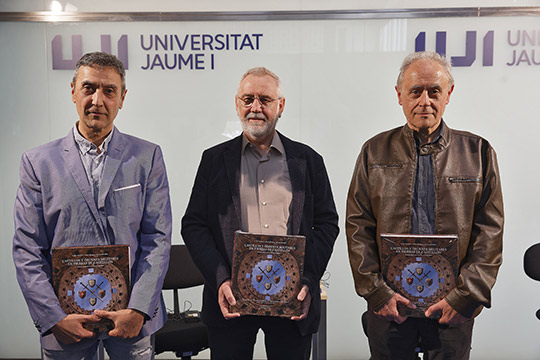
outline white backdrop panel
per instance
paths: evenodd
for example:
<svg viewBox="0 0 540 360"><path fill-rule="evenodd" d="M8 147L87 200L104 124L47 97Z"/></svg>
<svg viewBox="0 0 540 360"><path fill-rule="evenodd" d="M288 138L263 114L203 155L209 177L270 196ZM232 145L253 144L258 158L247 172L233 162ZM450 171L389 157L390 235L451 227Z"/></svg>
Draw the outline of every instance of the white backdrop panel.
<svg viewBox="0 0 540 360"><path fill-rule="evenodd" d="M368 359L367 342L360 325L360 315L365 309L365 302L355 294L347 258L344 230L345 199L355 160L364 141L377 133L403 124L405 120L393 89L401 60L414 49L418 33L425 32L426 49L434 51L436 32L446 32L446 53L453 57L466 55L466 31L476 31L475 60L471 66L454 68L456 87L444 118L450 126L478 133L491 141L499 156L506 212L504 263L493 293L493 308L484 312L476 321L472 355L473 359L538 359L540 346L536 340L540 324L533 314L539 306L540 285L526 277L522 269L522 257L526 248L539 240L533 235L539 220L537 184L540 172L536 163L540 108L537 86L540 82L540 23L537 17L352 20L313 21L95 23L77 24L0 23L1 71L2 87L0 91L2 160L0 220L4 240L0 245L1 324L0 357L39 357L38 339L15 279L11 256L11 240L13 233L12 207L18 181L18 165L22 151L67 134L77 117L70 95L71 70L53 70L51 42L58 35L62 35L64 59L71 59L71 35L81 35L83 52L101 49L100 35L111 35L113 53L119 53L116 44L123 34L127 36L129 66L126 101L115 122L120 130L158 143L162 146L170 179L174 221L173 243L181 243L180 226L202 150L241 131L234 109L234 95L241 75L249 67L264 65L282 77L286 101L285 112L277 127L286 135L311 145L324 156L333 187L342 230L329 266L328 313L328 353L330 359ZM176 36L181 40L187 35L248 35L259 34L259 45L254 51L247 45L241 50L200 49L196 43L191 50L145 50L152 36ZM171 59L179 54L185 59L191 54L203 54L205 70L155 68L147 71L147 56ZM200 291L191 291L187 298L200 309ZM493 66L482 66L484 47L488 55L493 54ZM483 38L493 30L493 49L484 46ZM256 347L256 359L265 357L261 342ZM515 50L521 64L511 66ZM526 44L510 45L525 36ZM213 70L208 64L213 54Z"/></svg>

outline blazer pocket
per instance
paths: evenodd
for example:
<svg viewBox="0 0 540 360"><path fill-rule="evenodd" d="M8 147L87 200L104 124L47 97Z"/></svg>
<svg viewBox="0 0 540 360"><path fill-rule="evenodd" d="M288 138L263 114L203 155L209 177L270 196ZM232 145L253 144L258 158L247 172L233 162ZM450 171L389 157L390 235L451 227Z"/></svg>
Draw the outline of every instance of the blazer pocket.
<svg viewBox="0 0 540 360"><path fill-rule="evenodd" d="M141 184L139 183L136 184L127 186L120 188L114 189L113 192L126 191L126 190L137 189L137 188L139 189L141 188Z"/></svg>
<svg viewBox="0 0 540 360"><path fill-rule="evenodd" d="M137 223L141 220L143 205L143 193L141 184L134 184L126 187L118 188L113 190L112 195L114 209L113 213L122 221L126 223Z"/></svg>

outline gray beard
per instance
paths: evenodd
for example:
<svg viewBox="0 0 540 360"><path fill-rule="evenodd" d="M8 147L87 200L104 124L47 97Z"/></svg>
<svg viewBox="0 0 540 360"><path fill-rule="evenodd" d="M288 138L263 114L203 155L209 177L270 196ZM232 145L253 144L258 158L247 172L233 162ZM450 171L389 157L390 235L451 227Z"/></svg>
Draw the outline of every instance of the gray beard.
<svg viewBox="0 0 540 360"><path fill-rule="evenodd" d="M254 139L264 137L272 133L274 130L279 118L277 115L272 125L267 119L262 126L254 125L249 124L248 119L241 120L241 123L243 130L248 136Z"/></svg>

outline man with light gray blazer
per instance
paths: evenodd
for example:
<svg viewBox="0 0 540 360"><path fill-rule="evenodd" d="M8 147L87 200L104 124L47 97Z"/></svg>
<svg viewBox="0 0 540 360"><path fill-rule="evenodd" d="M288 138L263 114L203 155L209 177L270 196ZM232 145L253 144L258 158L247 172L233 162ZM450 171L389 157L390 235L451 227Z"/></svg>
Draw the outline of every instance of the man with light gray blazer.
<svg viewBox="0 0 540 360"><path fill-rule="evenodd" d="M125 99L125 71L122 63L113 55L97 52L84 55L77 64L72 84L72 98L80 118L67 136L23 153L20 171L20 181L14 209L15 231L13 242L13 257L20 286L35 325L40 334L43 357L47 359L91 359L96 353L98 338L102 339L109 355L114 359L153 359L153 333L162 327L166 319L166 309L160 292L168 266L171 237L171 211L167 175L161 150L158 145L122 133L114 127L113 122ZM130 251L131 293L127 309L112 312L97 310L92 315L66 314L61 308L51 282L51 250L55 247L101 245L128 244ZM84 328L83 324L98 321L103 318L112 320L115 328L107 333L96 334Z"/></svg>

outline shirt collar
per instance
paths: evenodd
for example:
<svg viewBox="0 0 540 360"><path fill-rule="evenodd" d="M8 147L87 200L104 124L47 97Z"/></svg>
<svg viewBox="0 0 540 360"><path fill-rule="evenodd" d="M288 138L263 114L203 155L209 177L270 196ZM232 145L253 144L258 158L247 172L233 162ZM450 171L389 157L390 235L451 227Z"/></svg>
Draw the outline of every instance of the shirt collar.
<svg viewBox="0 0 540 360"><path fill-rule="evenodd" d="M445 124L443 120L441 120L440 126L435 130L439 132L438 133L434 140L428 143L423 145L435 144L444 136L445 130ZM413 131L415 141L418 147L419 145L420 147L420 141L417 136L415 131Z"/></svg>
<svg viewBox="0 0 540 360"><path fill-rule="evenodd" d="M444 121L441 118L441 124L439 128L439 134L435 140L433 141L434 143L439 141L444 135L446 126L445 125Z"/></svg>
<svg viewBox="0 0 540 360"><path fill-rule="evenodd" d="M270 152L273 148L281 154L285 154L285 150L281 140L277 132L277 130L274 134L270 147ZM255 145L250 142L247 138L243 132L242 134L242 155L245 151L249 144L250 145L256 148Z"/></svg>
<svg viewBox="0 0 540 360"><path fill-rule="evenodd" d="M86 154L92 150L97 150L98 148L95 144L89 141L81 135L78 129L78 121L73 128L74 139L78 146L82 154ZM104 140L99 148L102 153L107 153L108 144L110 143L115 127L114 127Z"/></svg>

